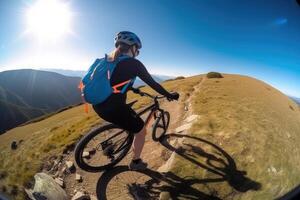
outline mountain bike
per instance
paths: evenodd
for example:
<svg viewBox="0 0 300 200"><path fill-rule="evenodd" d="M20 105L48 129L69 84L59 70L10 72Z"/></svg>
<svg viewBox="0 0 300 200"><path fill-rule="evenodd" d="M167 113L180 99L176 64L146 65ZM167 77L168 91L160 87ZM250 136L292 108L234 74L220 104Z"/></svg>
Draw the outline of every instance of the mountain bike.
<svg viewBox="0 0 300 200"><path fill-rule="evenodd" d="M97 127L92 130L79 141L75 148L75 160L78 166L82 169L89 172L98 172L106 170L111 168L122 160L127 154L133 142L134 137L134 133L131 133L113 124L108 124L106 125ZM159 141L165 134L168 128L170 120L170 113L160 108L159 99L167 98L163 96L154 96L145 92L143 92L138 89L134 89L134 92L142 96L150 97L153 101L153 103L137 113L139 116L143 115L148 112L149 113L145 121L145 126L148 125L152 117L154 117L154 122L152 126L152 139L155 141ZM138 101L136 100L128 104L131 107ZM167 99L170 101L172 99Z"/></svg>

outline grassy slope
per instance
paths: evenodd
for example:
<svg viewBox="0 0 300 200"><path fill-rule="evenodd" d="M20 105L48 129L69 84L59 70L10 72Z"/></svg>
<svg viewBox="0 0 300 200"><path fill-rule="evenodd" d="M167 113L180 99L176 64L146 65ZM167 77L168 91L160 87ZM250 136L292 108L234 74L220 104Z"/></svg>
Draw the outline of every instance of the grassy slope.
<svg viewBox="0 0 300 200"><path fill-rule="evenodd" d="M45 115L46 113L44 110L30 107L31 106L24 106L13 104L9 102L1 100L0 101L0 113L5 113L5 115L0 116L0 121L1 121L5 124L1 124L0 128L0 132L1 134L6 130L11 128L16 127L16 124L21 124L23 123L39 116Z"/></svg>
<svg viewBox="0 0 300 200"><path fill-rule="evenodd" d="M189 176L200 180L215 179L211 182L203 181L207 183L195 184L192 186L207 194L215 195L223 199L273 199L282 195L287 192L300 183L300 139L299 135L300 131L300 110L296 103L277 90L262 82L249 77L234 75L225 75L224 79L206 79L201 86L195 95L192 101L192 105L195 113L201 116L193 126L190 131L191 135L207 140L218 146L228 153L237 166L222 164L221 160L228 162L224 157L210 145L203 143L198 144L201 151L197 154L188 151L196 161L215 170L224 174L228 181L216 181L216 179L222 177L195 165L180 156L175 156L175 164L172 168L173 172L181 177L185 177ZM261 188L256 191L254 190L242 191L245 187L251 187L249 180L261 184ZM215 167L208 165L207 160L208 155L212 158ZM241 175L240 170L246 171L248 175ZM235 178L240 178L237 183L233 183ZM194 143L186 139L185 144L189 142Z"/></svg>
<svg viewBox="0 0 300 200"><path fill-rule="evenodd" d="M19 127L13 129L0 136L0 173L6 173L7 177L0 180L0 191L6 188L6 193L10 193L12 187L16 187L20 190L22 190L23 185L30 180L35 173L39 171L44 162L51 156L61 154L65 147L75 142L93 126L102 122L90 106L90 112L87 114L84 113L83 105L67 110L51 116L43 120ZM166 82L162 84L169 90L177 91L182 94L181 98L182 102L193 90L193 86L199 82L201 78L200 75L186 79ZM149 103L151 99L145 98L140 98L138 95L130 93L129 95L129 99L139 98L139 102L133 106L137 109ZM10 145L13 140L19 141L24 140L20 145L18 149L14 151L10 150ZM155 92L147 87L146 87L141 89L153 93ZM22 199L22 195L20 191L16 199Z"/></svg>
<svg viewBox="0 0 300 200"><path fill-rule="evenodd" d="M80 106L57 114L39 122L33 123L28 125L15 128L0 136L0 149L1 153L0 158L0 172L4 172L8 174L6 178L0 181L0 186L5 186L9 192L12 186L16 186L20 188L38 171L45 160L52 155L60 154L66 145L70 144L77 140L90 126L96 122L98 122L94 113L84 114L82 105ZM18 141L23 140L18 149L14 151L10 150L10 145L13 140Z"/></svg>

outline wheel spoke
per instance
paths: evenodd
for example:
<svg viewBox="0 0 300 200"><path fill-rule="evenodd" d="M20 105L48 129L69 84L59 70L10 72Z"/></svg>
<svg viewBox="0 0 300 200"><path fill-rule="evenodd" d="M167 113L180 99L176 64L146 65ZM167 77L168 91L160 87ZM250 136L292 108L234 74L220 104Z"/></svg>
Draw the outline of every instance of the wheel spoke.
<svg viewBox="0 0 300 200"><path fill-rule="evenodd" d="M90 171L98 171L104 169L110 165L113 165L120 161L126 154L129 150L133 139L134 138L125 131L112 125L108 125L107 129L100 127L100 130L103 129L103 131L97 132L92 132L82 139L84 141L79 141L78 145L82 149L81 151L77 150L75 153L76 162L80 168ZM95 151L87 156L82 157L84 152L89 152L94 149Z"/></svg>

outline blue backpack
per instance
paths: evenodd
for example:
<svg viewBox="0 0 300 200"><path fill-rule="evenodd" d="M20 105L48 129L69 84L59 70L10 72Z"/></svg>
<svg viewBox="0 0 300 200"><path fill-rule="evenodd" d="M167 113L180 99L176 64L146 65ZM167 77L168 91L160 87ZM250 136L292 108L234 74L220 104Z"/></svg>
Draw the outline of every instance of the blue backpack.
<svg viewBox="0 0 300 200"><path fill-rule="evenodd" d="M114 62L108 61L107 54L105 57L100 59L96 59L96 60L88 70L87 74L83 78L81 82L79 87L81 90L83 98L86 102L94 105L100 103L104 102L111 94L116 93L124 93L129 85L135 81L135 78L123 82L113 86L111 86L110 81L111 76L117 64L122 60L129 58L129 56L123 55L119 56ZM121 90L117 89L122 86Z"/></svg>

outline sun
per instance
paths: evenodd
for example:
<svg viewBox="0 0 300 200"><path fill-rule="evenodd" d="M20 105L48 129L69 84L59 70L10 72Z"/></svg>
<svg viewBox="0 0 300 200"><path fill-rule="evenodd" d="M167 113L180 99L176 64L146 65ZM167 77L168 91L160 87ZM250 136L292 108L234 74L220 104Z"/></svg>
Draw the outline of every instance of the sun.
<svg viewBox="0 0 300 200"><path fill-rule="evenodd" d="M59 0L37 0L34 4L29 7L26 12L27 31L25 32L32 34L37 37L41 41L53 41L57 40L61 38L68 33L71 33L71 22L72 14L68 4L63 2Z"/></svg>

